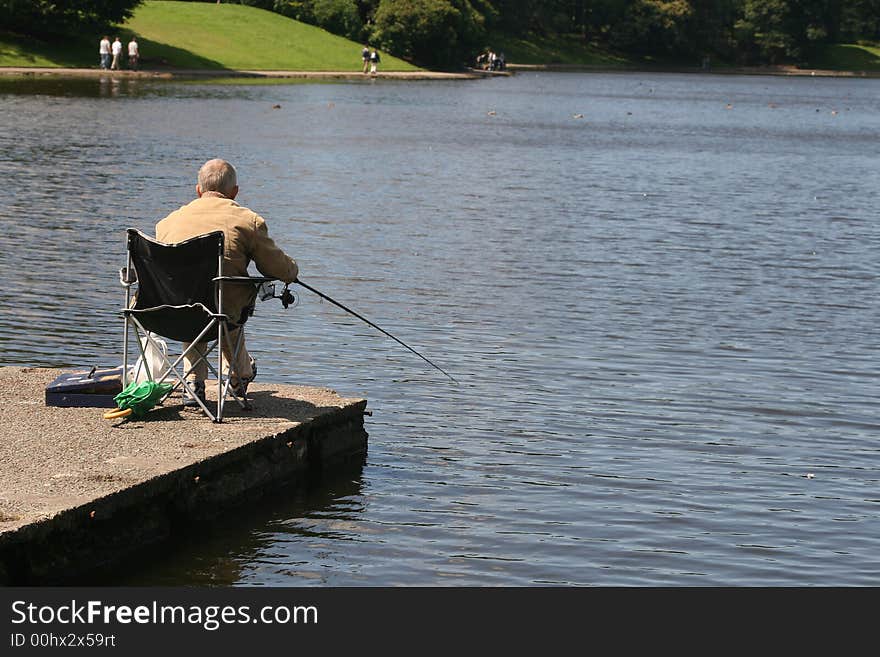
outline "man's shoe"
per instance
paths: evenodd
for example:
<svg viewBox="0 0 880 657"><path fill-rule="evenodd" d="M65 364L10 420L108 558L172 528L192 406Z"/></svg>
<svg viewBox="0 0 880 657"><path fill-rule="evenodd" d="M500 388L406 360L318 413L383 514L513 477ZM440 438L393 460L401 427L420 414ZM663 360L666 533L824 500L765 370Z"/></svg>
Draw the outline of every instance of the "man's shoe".
<svg viewBox="0 0 880 657"><path fill-rule="evenodd" d="M247 378L241 377L238 384L234 389L234 393L243 400L246 400L247 390L250 382L251 382L257 377L257 365L255 359L251 356L250 361L252 371L252 375Z"/></svg>
<svg viewBox="0 0 880 657"><path fill-rule="evenodd" d="M189 383L202 403L206 404L206 385L204 381L194 381ZM198 401L186 390L184 390L184 407L193 408L200 408Z"/></svg>

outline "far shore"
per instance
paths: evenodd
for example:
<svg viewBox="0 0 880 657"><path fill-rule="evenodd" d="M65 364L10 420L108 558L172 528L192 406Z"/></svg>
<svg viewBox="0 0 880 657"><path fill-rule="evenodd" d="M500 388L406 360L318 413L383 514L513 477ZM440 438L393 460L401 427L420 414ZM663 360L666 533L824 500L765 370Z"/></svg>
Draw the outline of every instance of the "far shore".
<svg viewBox="0 0 880 657"><path fill-rule="evenodd" d="M715 66L704 69L698 66L684 67L622 65L619 66L601 65L590 66L558 64L536 65L511 64L506 65L509 72L543 71L569 72L647 72L670 73L692 73L748 75L793 76L838 77L880 77L880 71L855 71L805 68L788 65L741 67Z"/></svg>
<svg viewBox="0 0 880 657"><path fill-rule="evenodd" d="M360 71L307 71L255 70L146 68L137 70L109 70L97 68L33 67L0 67L0 75L15 76L104 77L171 79L211 78L324 79L351 79L448 80L473 79L501 76L507 76L521 72L591 72L614 73L672 73L736 75L803 76L823 77L872 78L880 77L880 71L850 71L801 68L793 66L729 67L722 66L705 69L698 67L652 67L599 65L593 66L552 64L542 65L510 64L502 71L485 71L477 69L468 69L459 72L421 71L380 71L374 74L365 74Z"/></svg>
<svg viewBox="0 0 880 657"><path fill-rule="evenodd" d="M168 79L181 78L280 78L345 79L368 79L373 78L415 80L473 79L495 74L495 72L472 71L456 72L412 71L390 71L364 74L360 71L299 71L200 69L151 69L147 68L136 70L125 69L111 70L96 68L29 67L0 67L0 75L82 77L109 77Z"/></svg>

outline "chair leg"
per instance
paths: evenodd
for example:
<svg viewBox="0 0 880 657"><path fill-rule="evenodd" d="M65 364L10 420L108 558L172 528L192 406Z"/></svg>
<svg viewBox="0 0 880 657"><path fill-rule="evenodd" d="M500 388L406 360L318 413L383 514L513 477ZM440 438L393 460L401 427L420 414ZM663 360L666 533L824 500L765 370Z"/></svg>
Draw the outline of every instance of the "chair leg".
<svg viewBox="0 0 880 657"><path fill-rule="evenodd" d="M237 363L244 343L244 330L241 326L238 331L238 338L233 351L232 349L232 358L233 362ZM246 389L242 394L242 398L239 400L237 394L234 390L233 393L244 409L249 410L253 408L247 396ZM243 382L243 376L236 366L236 374L240 382Z"/></svg>
<svg viewBox="0 0 880 657"><path fill-rule="evenodd" d="M128 384L128 346L129 324L129 317L123 313L123 323L124 321L123 333L122 376L121 374L123 390ZM128 281L131 270L131 254L128 250L125 281L121 281L125 289L124 302L123 310L130 309L131 303L131 283Z"/></svg>
<svg viewBox="0 0 880 657"><path fill-rule="evenodd" d="M193 398L201 409L212 421L217 422L217 417L202 400L190 383L185 378L188 373L186 370L181 374L174 366L168 369L163 377L163 380L173 373L178 382L175 386L180 385L184 395L188 395ZM175 362L182 360L183 355L188 352L184 352Z"/></svg>
<svg viewBox="0 0 880 657"><path fill-rule="evenodd" d="M231 385L233 373L241 382L242 376L237 366L238 358L244 342L244 333L243 328L238 328L238 336L233 347L230 337L228 327L226 328L226 349L229 356L229 371L226 380L226 385L224 389L224 400L227 395L232 396L244 410L252 410L252 406L247 398L246 394L240 396Z"/></svg>
<svg viewBox="0 0 880 657"><path fill-rule="evenodd" d="M141 335L143 334L149 341L149 333L135 318L125 317L124 340L123 371L123 387L128 384L127 359L129 329L128 328L129 322L133 322L134 333L134 337L137 342L140 355L140 359L136 363L136 368L131 381L136 381L140 373L141 368L144 368L148 379L152 380L151 372L148 366L147 359Z"/></svg>
<svg viewBox="0 0 880 657"><path fill-rule="evenodd" d="M217 376L218 385L217 390L217 405L216 422L222 422L224 400L223 361L223 342L225 326L223 321L218 321L218 331L217 354L218 361Z"/></svg>
<svg viewBox="0 0 880 657"><path fill-rule="evenodd" d="M123 333L122 371L122 384L123 390L128 384L128 345L129 323L128 317L124 316L123 317L124 324Z"/></svg>
<svg viewBox="0 0 880 657"><path fill-rule="evenodd" d="M241 332L233 349L228 329L222 321L216 318L217 341L204 349L197 348L201 340L215 328L213 323L208 325L181 354L172 360L163 353L162 358L162 372L152 372L148 362L145 345L141 338L141 332L149 342L149 331L134 317L127 316L123 340L125 348L124 363L127 367L128 335L130 331L127 321L131 321L131 327L137 340L142 362L147 372L148 378L157 383L163 383L167 378L176 379L172 392L180 386L182 391L195 399L198 405L213 422L220 423L223 419L226 395L231 395L245 409L250 408L246 398L242 400L231 387L231 374L239 375L235 367L235 361L241 349L243 334ZM213 412L199 397L186 379L193 367L202 361L217 378L217 404ZM228 347L227 352L230 356L229 373L223 374L224 344ZM191 352L197 354L196 364L181 365ZM210 361L210 350L217 348L217 370Z"/></svg>
<svg viewBox="0 0 880 657"><path fill-rule="evenodd" d="M196 347L201 339L213 328L213 324L209 324L190 345L170 363L168 358L164 358L165 372L155 382L161 383L172 376L177 379L174 390L178 385L182 386L184 393L193 397L204 412L213 422L219 422L218 415L212 412L205 403L204 404L190 384L185 380L190 371L183 364L183 373L177 370L189 353L194 352L199 355L196 364L204 359L210 371L214 369L211 363ZM132 319L135 325L146 333L146 329L139 325L136 319Z"/></svg>

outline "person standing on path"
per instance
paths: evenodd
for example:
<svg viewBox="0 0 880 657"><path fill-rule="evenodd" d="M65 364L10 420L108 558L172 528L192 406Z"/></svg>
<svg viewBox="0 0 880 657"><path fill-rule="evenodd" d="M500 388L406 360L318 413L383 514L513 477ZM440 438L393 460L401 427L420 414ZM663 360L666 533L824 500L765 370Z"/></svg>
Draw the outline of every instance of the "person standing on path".
<svg viewBox="0 0 880 657"><path fill-rule="evenodd" d="M108 37L104 36L101 40L99 45L100 65L101 69L108 69L110 65L111 45Z"/></svg>
<svg viewBox="0 0 880 657"><path fill-rule="evenodd" d="M137 70L139 61L139 51L138 44L134 35L131 39L128 45L128 55L129 67L133 70Z"/></svg>
<svg viewBox="0 0 880 657"><path fill-rule="evenodd" d="M363 46L362 53L363 73L367 75L370 63L370 51L366 44Z"/></svg>
<svg viewBox="0 0 880 657"><path fill-rule="evenodd" d="M377 74L377 66L380 61L380 56L377 50L374 48L370 53L370 74Z"/></svg>
<svg viewBox="0 0 880 657"><path fill-rule="evenodd" d="M113 70L120 70L120 61L122 50L122 45L120 40L117 35L112 45L112 63L110 67Z"/></svg>

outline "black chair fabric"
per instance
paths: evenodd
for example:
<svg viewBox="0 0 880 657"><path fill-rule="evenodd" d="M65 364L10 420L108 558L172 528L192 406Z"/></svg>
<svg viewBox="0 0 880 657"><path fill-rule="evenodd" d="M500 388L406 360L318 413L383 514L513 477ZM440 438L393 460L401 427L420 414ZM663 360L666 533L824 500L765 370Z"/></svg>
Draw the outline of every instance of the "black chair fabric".
<svg viewBox="0 0 880 657"><path fill-rule="evenodd" d="M176 306L200 303L212 312L216 312L215 287L214 278L222 274L218 270L218 256L222 256L224 245L224 232L217 231L175 244L165 244L149 238L139 231L128 229L128 244L139 283L136 309L152 308L163 305Z"/></svg>
<svg viewBox="0 0 880 657"><path fill-rule="evenodd" d="M223 254L224 232L217 231L175 244L165 244L152 239L134 229L128 229L128 248L138 280L138 289L134 306L126 312L137 317L146 329L159 335L183 342L192 342L204 329L217 311L215 278L222 274L218 269L219 256ZM209 341L214 335L207 335L201 341Z"/></svg>

